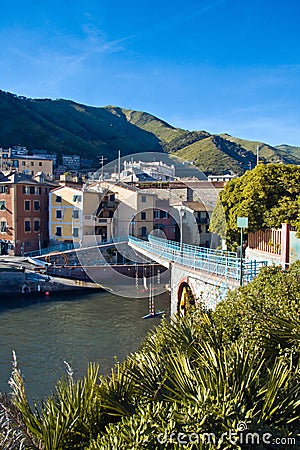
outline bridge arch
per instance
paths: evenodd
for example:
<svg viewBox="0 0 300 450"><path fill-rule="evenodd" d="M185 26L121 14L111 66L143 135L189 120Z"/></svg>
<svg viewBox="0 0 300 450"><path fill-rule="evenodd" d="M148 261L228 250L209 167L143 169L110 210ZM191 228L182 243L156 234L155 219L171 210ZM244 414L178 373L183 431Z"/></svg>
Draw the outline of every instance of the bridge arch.
<svg viewBox="0 0 300 450"><path fill-rule="evenodd" d="M190 309L196 305L196 297L190 284L189 284L187 280L182 280L179 285L178 287L177 294L177 310L178 314L184 316Z"/></svg>

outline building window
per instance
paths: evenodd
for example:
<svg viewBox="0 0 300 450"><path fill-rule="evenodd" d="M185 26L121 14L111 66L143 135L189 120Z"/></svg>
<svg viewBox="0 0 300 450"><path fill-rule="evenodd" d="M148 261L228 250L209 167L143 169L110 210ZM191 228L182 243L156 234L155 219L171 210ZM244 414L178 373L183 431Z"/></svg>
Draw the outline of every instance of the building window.
<svg viewBox="0 0 300 450"><path fill-rule="evenodd" d="M60 227L56 227L56 234L55 232L56 236L62 236L62 228Z"/></svg>
<svg viewBox="0 0 300 450"><path fill-rule="evenodd" d="M158 218L162 219L163 218L167 218L169 217L169 213L167 211L163 210L154 210L154 218Z"/></svg>
<svg viewBox="0 0 300 450"><path fill-rule="evenodd" d="M81 202L81 195L79 195L75 194L77 195L73 195L73 202Z"/></svg>
<svg viewBox="0 0 300 450"><path fill-rule="evenodd" d="M31 166L34 166L34 163L35 162L31 161Z"/></svg>
<svg viewBox="0 0 300 450"><path fill-rule="evenodd" d="M30 192L30 194L34 194L35 192L35 187L34 186L30 186L30 190L29 188Z"/></svg>
<svg viewBox="0 0 300 450"><path fill-rule="evenodd" d="M29 186L23 186L23 193L25 194L29 194L30 193Z"/></svg>
<svg viewBox="0 0 300 450"><path fill-rule="evenodd" d="M75 219L79 219L79 210L75 209L73 211L73 218Z"/></svg>
<svg viewBox="0 0 300 450"><path fill-rule="evenodd" d="M22 166L25 166L26 164L26 162L24 161L22 161Z"/></svg>
<svg viewBox="0 0 300 450"><path fill-rule="evenodd" d="M0 187L0 193L8 193L8 186L2 185Z"/></svg>
<svg viewBox="0 0 300 450"><path fill-rule="evenodd" d="M61 196L56 196L56 201L57 203L61 203L62 201L62 200Z"/></svg>
<svg viewBox="0 0 300 450"><path fill-rule="evenodd" d="M57 219L61 219L62 217L62 211L60 210L56 210L56 217Z"/></svg>
<svg viewBox="0 0 300 450"><path fill-rule="evenodd" d="M143 237L147 235L147 228L143 226L142 228L141 226L141 236L143 236Z"/></svg>
<svg viewBox="0 0 300 450"><path fill-rule="evenodd" d="M146 203L147 199L145 195L142 195L141 198L141 202Z"/></svg>
<svg viewBox="0 0 300 450"><path fill-rule="evenodd" d="M2 232L6 232L7 228L7 222L5 221L1 221L0 224L0 231Z"/></svg>
<svg viewBox="0 0 300 450"><path fill-rule="evenodd" d="M34 231L40 231L40 221L38 220L34 220Z"/></svg>
<svg viewBox="0 0 300 450"><path fill-rule="evenodd" d="M34 201L34 209L35 211L40 210L40 202L38 201Z"/></svg>
<svg viewBox="0 0 300 450"><path fill-rule="evenodd" d="M2 200L0 202L0 210L5 210L6 208L6 202Z"/></svg>
<svg viewBox="0 0 300 450"><path fill-rule="evenodd" d="M42 162L39 162L39 166L42 166Z"/></svg>
<svg viewBox="0 0 300 450"><path fill-rule="evenodd" d="M73 237L77 237L76 238L79 236L79 229L77 228L73 228Z"/></svg>
<svg viewBox="0 0 300 450"><path fill-rule="evenodd" d="M141 220L146 220L146 212L141 212Z"/></svg>
<svg viewBox="0 0 300 450"><path fill-rule="evenodd" d="M31 231L31 227L30 220L25 220L24 224L25 226L24 225L25 232L29 232Z"/></svg>
<svg viewBox="0 0 300 450"><path fill-rule="evenodd" d="M35 193L36 195L41 194L41 187L36 186L35 189Z"/></svg>
<svg viewBox="0 0 300 450"><path fill-rule="evenodd" d="M29 200L25 200L24 205L24 209L25 211L29 211L30 209L30 201Z"/></svg>

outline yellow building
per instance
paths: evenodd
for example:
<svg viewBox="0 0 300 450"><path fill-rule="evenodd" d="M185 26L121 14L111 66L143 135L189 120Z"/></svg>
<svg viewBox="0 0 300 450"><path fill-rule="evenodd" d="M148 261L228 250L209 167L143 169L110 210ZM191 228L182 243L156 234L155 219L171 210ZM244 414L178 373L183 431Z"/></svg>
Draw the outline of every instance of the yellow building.
<svg viewBox="0 0 300 450"><path fill-rule="evenodd" d="M82 204L83 206L82 197L82 190L67 186L59 187L53 190L49 194L49 237L50 241L63 242L70 242L79 243L82 232Z"/></svg>
<svg viewBox="0 0 300 450"><path fill-rule="evenodd" d="M95 245L121 237L126 237L131 234L137 237L144 238L153 230L154 212L157 195L127 185L103 182L94 182L79 188L68 186L62 186L52 190L49 195L49 236L50 242L73 242L75 246Z"/></svg>

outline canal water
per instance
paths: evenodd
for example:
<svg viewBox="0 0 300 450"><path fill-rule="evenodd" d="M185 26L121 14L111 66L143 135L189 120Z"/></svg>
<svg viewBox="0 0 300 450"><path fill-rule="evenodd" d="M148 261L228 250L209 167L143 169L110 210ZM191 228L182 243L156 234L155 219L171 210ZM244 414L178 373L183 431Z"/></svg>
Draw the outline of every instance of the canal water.
<svg viewBox="0 0 300 450"><path fill-rule="evenodd" d="M114 295L105 291L98 291L90 293L43 296L32 298L27 297L4 299L0 296L0 391L9 391L8 380L11 373L11 361L12 349L16 352L19 366L24 377L29 400L35 399L39 402L46 396L52 392L56 381L66 374L66 360L73 370L75 379L86 374L87 365L91 361L100 362L101 374L109 373L116 359L122 361L128 354L137 350L150 329L159 324L162 319L158 318L143 320L142 316L148 313L148 298L131 298ZM165 311L168 318L170 305L169 295L165 293L156 299L156 309Z"/></svg>

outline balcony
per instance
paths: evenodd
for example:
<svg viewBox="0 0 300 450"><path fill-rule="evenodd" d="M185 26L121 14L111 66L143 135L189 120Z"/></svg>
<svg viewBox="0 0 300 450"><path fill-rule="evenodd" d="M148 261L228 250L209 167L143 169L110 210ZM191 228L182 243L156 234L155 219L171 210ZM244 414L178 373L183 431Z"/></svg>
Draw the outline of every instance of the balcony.
<svg viewBox="0 0 300 450"><path fill-rule="evenodd" d="M110 224L112 219L110 218L98 218L97 216L91 215L85 215L84 218L83 222L83 226L95 226L103 224Z"/></svg>

